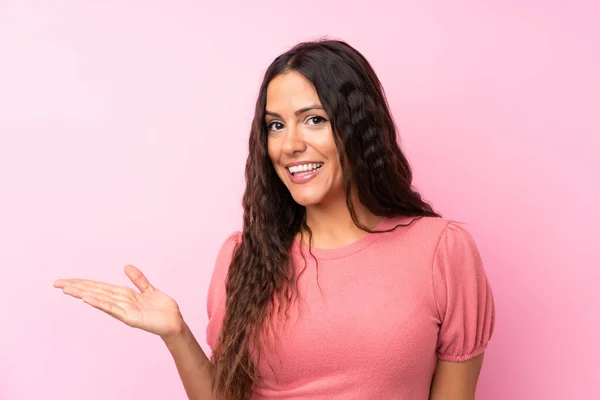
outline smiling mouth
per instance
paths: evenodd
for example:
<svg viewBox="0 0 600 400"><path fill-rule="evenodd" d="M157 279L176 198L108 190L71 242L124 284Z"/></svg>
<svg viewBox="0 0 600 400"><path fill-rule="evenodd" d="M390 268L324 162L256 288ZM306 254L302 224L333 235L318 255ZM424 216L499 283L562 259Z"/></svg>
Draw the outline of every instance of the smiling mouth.
<svg viewBox="0 0 600 400"><path fill-rule="evenodd" d="M320 162L316 163L311 163L300 165L298 165L286 168L289 171L292 176L298 176L307 175L319 169L323 166L323 162Z"/></svg>

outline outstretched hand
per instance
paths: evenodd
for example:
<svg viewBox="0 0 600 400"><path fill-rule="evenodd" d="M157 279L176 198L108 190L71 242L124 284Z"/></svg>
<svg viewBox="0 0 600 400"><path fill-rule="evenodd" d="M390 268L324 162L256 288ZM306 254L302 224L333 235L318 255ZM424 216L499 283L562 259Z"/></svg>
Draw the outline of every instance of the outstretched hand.
<svg viewBox="0 0 600 400"><path fill-rule="evenodd" d="M125 273L137 288L139 292L129 288L96 281L80 279L60 279L54 282L54 287L62 289L65 294L75 297L123 322L129 326L141 329L160 336L164 339L168 339L178 336L182 331L184 324L178 305L173 299L153 286L139 269L128 264L125 268Z"/></svg>

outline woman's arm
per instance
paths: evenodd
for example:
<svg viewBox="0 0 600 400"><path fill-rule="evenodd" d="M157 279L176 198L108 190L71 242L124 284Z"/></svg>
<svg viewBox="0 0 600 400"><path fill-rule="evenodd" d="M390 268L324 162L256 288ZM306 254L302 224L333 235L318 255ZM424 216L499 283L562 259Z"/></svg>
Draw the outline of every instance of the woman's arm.
<svg viewBox="0 0 600 400"><path fill-rule="evenodd" d="M151 284L139 269L133 266L126 266L125 273L136 286L139 292L127 287L117 286L102 282L80 279L60 279L54 282L55 288L61 288L65 294L77 298L123 322L132 327L138 328L160 336L167 346L173 357L185 389L190 400L211 400L211 380L212 369L210 361L196 340L182 317L177 303L169 296L162 292Z"/></svg>
<svg viewBox="0 0 600 400"><path fill-rule="evenodd" d="M189 400L211 400L211 385L212 364L195 338L187 324L183 323L181 333L172 339L164 338L163 339L175 362L180 377L183 384Z"/></svg>
<svg viewBox="0 0 600 400"><path fill-rule="evenodd" d="M456 362L438 361L434 376L432 383L429 400L474 400L476 387L483 361L483 353L476 357L467 361L461 362Z"/></svg>

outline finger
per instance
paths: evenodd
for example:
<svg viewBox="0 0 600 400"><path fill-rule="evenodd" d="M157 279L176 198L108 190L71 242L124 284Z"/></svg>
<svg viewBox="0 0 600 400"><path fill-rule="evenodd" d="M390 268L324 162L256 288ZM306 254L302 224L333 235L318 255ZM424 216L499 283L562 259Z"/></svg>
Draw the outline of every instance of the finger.
<svg viewBox="0 0 600 400"><path fill-rule="evenodd" d="M58 288L62 288L66 286L78 284L85 285L92 285L110 291L117 286L106 283L98 281L83 279L60 279L54 282L54 286Z"/></svg>
<svg viewBox="0 0 600 400"><path fill-rule="evenodd" d="M70 286L77 287L97 293L101 293L109 295L120 295L125 297L129 297L135 293L131 288L101 283L93 281L82 281L71 284Z"/></svg>
<svg viewBox="0 0 600 400"><path fill-rule="evenodd" d="M64 293L70 296L80 299L85 295L85 291L79 288L71 286L67 286L62 289Z"/></svg>
<svg viewBox="0 0 600 400"><path fill-rule="evenodd" d="M110 284L102 282L89 280L79 279L71 279L67 280L59 280L54 286L64 288L69 286L74 287L79 287L79 288L97 293L102 293L111 295L114 294L119 294L125 297L130 297L136 293L130 288L122 286L117 286Z"/></svg>
<svg viewBox="0 0 600 400"><path fill-rule="evenodd" d="M86 298L90 298L93 297L101 301L115 305L125 310L129 308L130 310L132 302L128 299L124 299L118 298L113 297L102 294L98 294L88 295L86 293L86 295L82 297L82 300Z"/></svg>
<svg viewBox="0 0 600 400"><path fill-rule="evenodd" d="M124 270L129 279L131 280L141 293L148 293L153 291L154 287L150 284L148 280L144 275L139 269L132 265L127 265Z"/></svg>
<svg viewBox="0 0 600 400"><path fill-rule="evenodd" d="M55 281L54 280L53 286L57 288L62 288L73 283L74 283L75 280L73 279L59 279Z"/></svg>
<svg viewBox="0 0 600 400"><path fill-rule="evenodd" d="M87 293L92 294L92 293L109 295L114 292L99 287L91 284L81 282L79 283L74 283L64 287L62 291L67 291L70 293Z"/></svg>
<svg viewBox="0 0 600 400"><path fill-rule="evenodd" d="M98 297L102 296L106 298L111 298L116 301L120 301L131 302L130 296L124 295L120 293L116 292L109 292L102 289L91 286L87 287L81 284L73 284L75 285L70 285L63 288L64 293L73 297L81 299L86 296L94 296Z"/></svg>
<svg viewBox="0 0 600 400"><path fill-rule="evenodd" d="M120 306L113 302L102 300L96 297L92 296L85 296L81 300L93 307L102 311L113 317L118 319L122 321L125 321L127 317L126 311Z"/></svg>

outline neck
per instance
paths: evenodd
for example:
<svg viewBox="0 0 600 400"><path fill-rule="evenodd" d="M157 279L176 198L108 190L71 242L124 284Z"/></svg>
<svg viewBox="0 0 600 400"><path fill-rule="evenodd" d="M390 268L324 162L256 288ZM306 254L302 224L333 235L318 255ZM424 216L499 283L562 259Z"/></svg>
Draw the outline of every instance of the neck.
<svg viewBox="0 0 600 400"><path fill-rule="evenodd" d="M306 213L307 223L312 232L312 246L316 248L336 248L344 246L354 242L367 234L367 233L355 225L349 209L346 204L346 199L343 197L336 201L326 204L313 205L306 208ZM357 217L360 222L368 228L372 229L380 222L382 218L374 214L358 200L358 196L353 194L353 202ZM304 233L301 239L304 243L308 244L308 235Z"/></svg>

